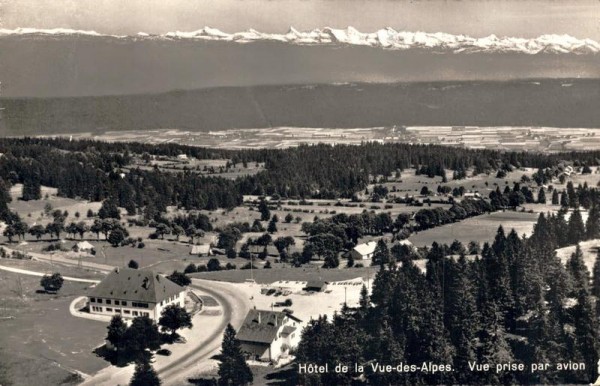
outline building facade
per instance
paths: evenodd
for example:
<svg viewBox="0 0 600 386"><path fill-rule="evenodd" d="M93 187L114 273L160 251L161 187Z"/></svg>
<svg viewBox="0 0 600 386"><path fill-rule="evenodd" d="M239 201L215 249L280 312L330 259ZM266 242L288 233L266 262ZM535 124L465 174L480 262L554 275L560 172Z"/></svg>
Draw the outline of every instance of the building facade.
<svg viewBox="0 0 600 386"><path fill-rule="evenodd" d="M112 316L118 314L125 318L134 318L140 316L147 316L157 322L162 312L166 306L174 304L184 307L186 289L180 286L163 276L154 273L150 270L146 270L127 268L116 268L101 282L94 287L88 297L89 313Z"/></svg>
<svg viewBox="0 0 600 386"><path fill-rule="evenodd" d="M301 320L287 313L275 311L259 310L254 309L250 310L238 332L236 337L241 342L241 348L245 355L251 359L269 362L277 362L281 357L285 353L299 344L301 335Z"/></svg>

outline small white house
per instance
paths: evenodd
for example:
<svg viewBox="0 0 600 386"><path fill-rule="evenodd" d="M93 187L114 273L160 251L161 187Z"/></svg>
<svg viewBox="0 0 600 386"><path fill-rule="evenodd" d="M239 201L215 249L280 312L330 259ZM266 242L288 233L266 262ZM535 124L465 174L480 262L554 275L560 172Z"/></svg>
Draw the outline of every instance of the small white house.
<svg viewBox="0 0 600 386"><path fill-rule="evenodd" d="M88 304L90 313L110 316L119 314L124 318L133 318L144 315L156 321L160 318L163 309L168 305L175 304L184 307L186 289L182 287L163 276L156 274L149 270L126 268L116 268L88 294Z"/></svg>
<svg viewBox="0 0 600 386"><path fill-rule="evenodd" d="M348 254L353 257L354 260L371 260L377 245L377 241L372 241L365 243L356 245Z"/></svg>

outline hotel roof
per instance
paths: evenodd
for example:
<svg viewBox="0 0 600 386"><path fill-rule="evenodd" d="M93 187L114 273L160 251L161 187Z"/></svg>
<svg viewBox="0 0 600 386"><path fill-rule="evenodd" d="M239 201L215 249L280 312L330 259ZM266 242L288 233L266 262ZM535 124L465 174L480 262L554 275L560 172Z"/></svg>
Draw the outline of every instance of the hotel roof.
<svg viewBox="0 0 600 386"><path fill-rule="evenodd" d="M177 295L182 292L184 288L164 277L154 273L150 270L146 270L127 268L116 268L90 292L89 296L93 297L152 303L158 303L172 296Z"/></svg>

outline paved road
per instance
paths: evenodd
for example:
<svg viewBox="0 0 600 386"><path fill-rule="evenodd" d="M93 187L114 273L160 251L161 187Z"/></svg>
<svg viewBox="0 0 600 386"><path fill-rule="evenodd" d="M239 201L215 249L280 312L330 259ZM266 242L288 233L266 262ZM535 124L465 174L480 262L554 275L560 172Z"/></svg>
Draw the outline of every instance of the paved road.
<svg viewBox="0 0 600 386"><path fill-rule="evenodd" d="M222 317L217 325L205 326L213 331L201 342L194 342L195 348L189 352L188 356L182 361L172 363L159 369L158 372L165 386L170 385L185 384L187 378L194 376L197 372L201 363L209 359L220 351L223 331L229 322L237 329L242 323L250 307L250 302L246 294L242 293L233 284L199 279L192 279L193 283L190 287L198 289L214 297L221 306L222 310Z"/></svg>
<svg viewBox="0 0 600 386"><path fill-rule="evenodd" d="M206 364L207 360L219 352L222 341L222 333L229 322L237 329L243 321L250 307L250 302L246 294L242 293L236 286L230 283L198 279L192 279L191 288L199 290L215 298L221 308L221 314L219 318L211 317L204 326L200 326L195 321L195 326L187 343L181 346L185 349L184 355L177 355L177 358L163 357L158 358L154 366L165 386L186 383L186 379L197 374L201 364ZM82 385L128 385L133 371L133 366L122 368L109 366L84 381ZM28 252L35 260L52 261L70 265L78 265L77 261L58 256L51 257L38 253ZM105 272L110 271L115 267L82 261L82 266ZM43 273L15 268L0 266L0 269L28 275L43 276ZM96 283L97 280L63 277L67 280ZM205 318L199 315L198 322L203 323ZM194 338L194 333L200 331L198 338Z"/></svg>
<svg viewBox="0 0 600 386"><path fill-rule="evenodd" d="M45 273L27 270L11 267L4 266L0 265L0 270L27 275L32 276L36 276L41 277L45 275ZM89 283L99 283L100 281L98 280L78 278L66 276L62 276L64 280L71 281Z"/></svg>
<svg viewBox="0 0 600 386"><path fill-rule="evenodd" d="M191 331L183 330L180 334L186 337L188 343L169 347L173 352L172 356L168 357L155 356L156 361L154 367L165 386L187 384L187 379L196 375L199 369L205 366L208 360L220 350L223 331L229 322L235 327L240 326L250 307L249 299L232 284L198 279L194 279L190 287L213 297L219 303L222 313L217 316L205 316L201 314L193 318L194 327ZM104 369L84 381L80 386L104 386L127 385L133 373L133 365L124 368L110 367Z"/></svg>

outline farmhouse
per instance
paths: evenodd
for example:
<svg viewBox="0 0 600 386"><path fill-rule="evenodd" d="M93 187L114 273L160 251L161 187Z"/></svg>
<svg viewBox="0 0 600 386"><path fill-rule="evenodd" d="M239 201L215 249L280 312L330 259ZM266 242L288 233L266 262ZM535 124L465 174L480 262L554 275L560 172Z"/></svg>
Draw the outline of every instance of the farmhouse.
<svg viewBox="0 0 600 386"><path fill-rule="evenodd" d="M369 241L371 242L356 245L348 254L350 256L355 260L368 260L372 259L373 254L375 250L377 243L376 241Z"/></svg>
<svg viewBox="0 0 600 386"><path fill-rule="evenodd" d="M110 315L120 314L125 318L133 318L139 316L147 316L157 321L166 305L175 304L184 307L185 289L166 278L149 270L126 268L116 268L101 282L92 290L88 297L89 312L93 314Z"/></svg>
<svg viewBox="0 0 600 386"><path fill-rule="evenodd" d="M276 362L288 350L297 346L300 340L301 332L301 320L289 314L282 312L252 309L250 310L238 332L236 337L240 341L242 350L248 357L256 360Z"/></svg>
<svg viewBox="0 0 600 386"><path fill-rule="evenodd" d="M211 256L212 254L211 248L210 245L206 244L201 244L203 245L193 245L190 252L190 255L205 256Z"/></svg>
<svg viewBox="0 0 600 386"><path fill-rule="evenodd" d="M90 243L86 241L81 241L74 245L73 248L74 251L77 252L91 253L94 249L94 246Z"/></svg>

